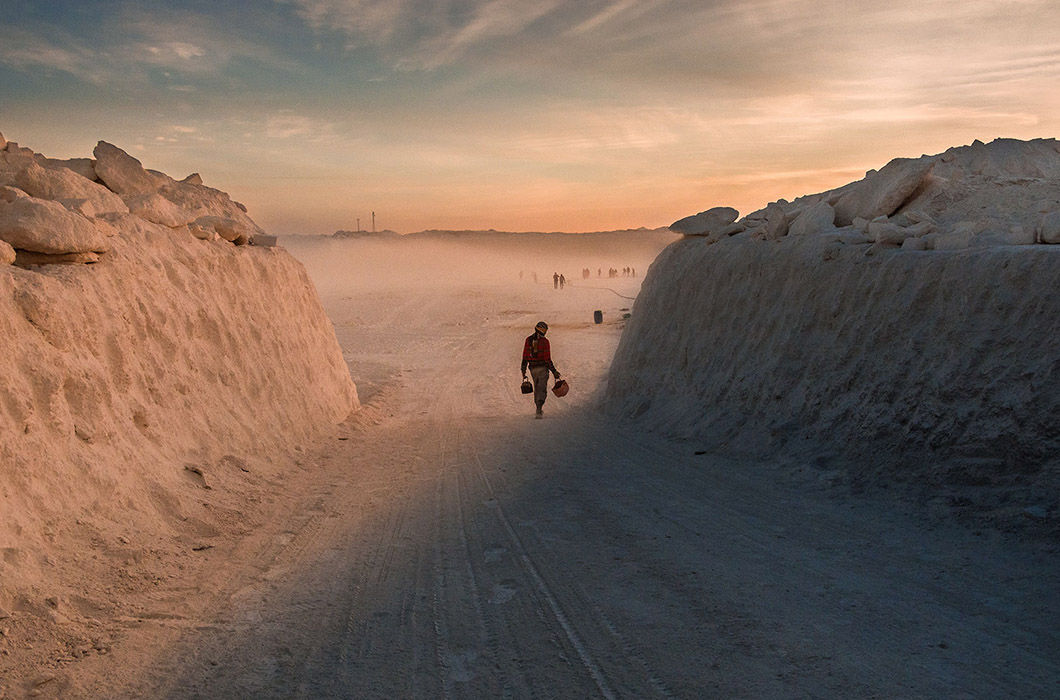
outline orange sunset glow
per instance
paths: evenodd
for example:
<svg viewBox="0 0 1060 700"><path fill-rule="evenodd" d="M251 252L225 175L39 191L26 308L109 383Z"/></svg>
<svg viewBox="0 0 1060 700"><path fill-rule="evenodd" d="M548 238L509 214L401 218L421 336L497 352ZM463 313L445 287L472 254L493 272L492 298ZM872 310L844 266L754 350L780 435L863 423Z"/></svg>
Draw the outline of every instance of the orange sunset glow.
<svg viewBox="0 0 1060 700"><path fill-rule="evenodd" d="M248 206L262 226L275 233L324 233L366 225L375 210L379 227L405 232L428 228L583 231L661 225L710 206L731 205L746 213L767 203L844 184L897 155L918 156L981 139L1050 137L1060 132L1060 5L1049 0L848 2L807 0L522 2L511 0L431 3L429 10L410 0L285 0L244 5L223 0L215 3L19 3L4 16L9 33L0 49L0 127L5 137L59 157L87 157L98 138L125 145L148 167L176 174L199 170L207 184L227 191Z"/></svg>

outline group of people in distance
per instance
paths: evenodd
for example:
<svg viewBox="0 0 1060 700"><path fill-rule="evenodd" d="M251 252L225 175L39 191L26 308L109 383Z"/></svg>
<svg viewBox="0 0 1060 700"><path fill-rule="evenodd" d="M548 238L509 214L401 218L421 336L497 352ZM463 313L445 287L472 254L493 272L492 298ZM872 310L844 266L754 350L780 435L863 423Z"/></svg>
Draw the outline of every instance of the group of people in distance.
<svg viewBox="0 0 1060 700"><path fill-rule="evenodd" d="M636 277L636 270L632 267L625 267L620 270L613 268L607 269L608 278L625 277ZM554 289L561 289L569 282L563 273L553 272L553 281ZM591 278L593 271L589 268L583 268L581 271L581 276L583 280L587 280ZM529 275L534 283L538 283L538 276L536 271L532 271ZM597 268L597 278L603 278L603 268ZM525 275L524 271L520 270L518 279L523 280Z"/></svg>

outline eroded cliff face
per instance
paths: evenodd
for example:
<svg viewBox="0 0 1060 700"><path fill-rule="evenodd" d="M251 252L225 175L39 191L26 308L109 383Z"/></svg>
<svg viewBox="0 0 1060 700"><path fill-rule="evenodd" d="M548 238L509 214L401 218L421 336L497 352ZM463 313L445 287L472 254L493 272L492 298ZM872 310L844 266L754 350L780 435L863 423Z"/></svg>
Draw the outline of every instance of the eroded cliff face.
<svg viewBox="0 0 1060 700"><path fill-rule="evenodd" d="M1003 160L976 146L938 163L935 179L912 188L877 224L904 228L905 241L918 219L937 241L961 238L963 246L901 246L864 236L865 221L838 227L833 219L795 235L763 236L760 229L686 237L667 248L651 266L611 369L605 400L606 409L668 434L692 438L704 446L765 456L788 456L859 483L915 482L941 497L973 498L985 508L1051 518L1060 506L1060 433L1055 428L1060 409L1060 247L1046 244L1051 207L1060 208L1057 168L1028 167L1012 143L1005 142ZM1028 245L1015 245L986 234L1003 229L1031 235ZM830 199L826 192L801 208L806 221L811 208ZM1035 157L1052 150L1033 141L1028 148ZM1006 203L1025 205L1009 211L1010 227L1002 217Z"/></svg>
<svg viewBox="0 0 1060 700"><path fill-rule="evenodd" d="M55 537L75 531L146 536L186 533L196 522L208 529L215 518L198 500L202 489L274 478L297 447L329 430L358 406L357 395L331 324L302 265L281 248L249 244L256 235L271 243L228 196L190 179L181 183L142 168L125 154L107 150L113 178L142 174L140 185L120 195L92 176L97 161L74 162L80 172L8 144L0 178L5 199L0 204L0 234L15 252L0 268L0 531L6 556L0 559L0 608L11 604L12 592L48 578L47 562L63 558ZM82 236L48 226L67 217L76 221Z"/></svg>

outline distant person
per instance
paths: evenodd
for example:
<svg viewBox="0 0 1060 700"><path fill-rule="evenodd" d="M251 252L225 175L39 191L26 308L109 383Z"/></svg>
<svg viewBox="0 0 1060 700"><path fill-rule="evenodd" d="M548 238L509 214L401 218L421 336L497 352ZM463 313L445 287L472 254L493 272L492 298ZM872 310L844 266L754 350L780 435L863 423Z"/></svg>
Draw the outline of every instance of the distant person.
<svg viewBox="0 0 1060 700"><path fill-rule="evenodd" d="M563 289L566 283L565 276L562 274L560 274L559 279L559 289Z"/></svg>
<svg viewBox="0 0 1060 700"><path fill-rule="evenodd" d="M534 283L536 284L538 281L538 277L536 271L533 271L532 274L532 278Z"/></svg>
<svg viewBox="0 0 1060 700"><path fill-rule="evenodd" d="M548 375L551 371L557 381L561 376L551 360L549 341L545 338L548 328L547 322L540 321L535 326L534 333L525 339L521 365L522 378L526 381L528 367L534 386L534 398L536 409L535 418L541 418L543 414L543 408L547 395Z"/></svg>
<svg viewBox="0 0 1060 700"><path fill-rule="evenodd" d="M598 268L598 278L601 277L602 277L602 268Z"/></svg>
<svg viewBox="0 0 1060 700"><path fill-rule="evenodd" d="M524 273L521 269L519 272L519 278L521 282L523 279Z"/></svg>
<svg viewBox="0 0 1060 700"><path fill-rule="evenodd" d="M559 287L559 283L560 277L558 273L554 272L553 278L554 284L554 289L558 289Z"/></svg>

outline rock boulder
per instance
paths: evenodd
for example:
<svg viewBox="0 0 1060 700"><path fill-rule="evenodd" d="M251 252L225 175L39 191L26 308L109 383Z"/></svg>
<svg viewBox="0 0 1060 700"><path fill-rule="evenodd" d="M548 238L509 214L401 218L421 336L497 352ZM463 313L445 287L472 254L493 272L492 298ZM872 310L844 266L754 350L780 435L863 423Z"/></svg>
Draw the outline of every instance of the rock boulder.
<svg viewBox="0 0 1060 700"><path fill-rule="evenodd" d="M822 200L804 209L791 224L788 229L788 235L795 236L802 236L817 233L829 233L835 229L834 222L836 214L832 206L826 201Z"/></svg>
<svg viewBox="0 0 1060 700"><path fill-rule="evenodd" d="M194 236L203 237L194 230L213 231L220 237L237 245L246 245L257 231L248 227L234 219L217 216L203 216L195 220L192 225Z"/></svg>
<svg viewBox="0 0 1060 700"><path fill-rule="evenodd" d="M86 200L91 203L95 212L99 214L128 212L128 208L120 197L98 183L91 181L67 168L45 168L34 161L30 161L14 176L14 184L31 196L51 200Z"/></svg>
<svg viewBox="0 0 1060 700"><path fill-rule="evenodd" d="M721 233L735 222L739 214L736 209L729 207L715 207L706 211L678 220L669 226L670 230L689 236L709 236Z"/></svg>
<svg viewBox="0 0 1060 700"><path fill-rule="evenodd" d="M119 195L142 194L157 192L165 183L159 176L144 169L141 162L121 149L101 140L92 152L96 159L95 170L97 177L111 190Z"/></svg>
<svg viewBox="0 0 1060 700"><path fill-rule="evenodd" d="M15 251L11 245L4 241L0 240L0 265L9 265L15 262L16 255Z"/></svg>
<svg viewBox="0 0 1060 700"><path fill-rule="evenodd" d="M130 212L145 220L171 228L177 228L185 225L192 221L195 217L189 214L186 210L157 193L125 195L122 197Z"/></svg>
<svg viewBox="0 0 1060 700"><path fill-rule="evenodd" d="M870 174L850 188L835 204L835 225L842 227L851 225L855 218L873 219L879 216L890 216L908 199L915 193L934 165L936 159L929 157L916 159L896 158L880 170Z"/></svg>
<svg viewBox="0 0 1060 700"><path fill-rule="evenodd" d="M10 244L13 248L54 255L71 253L102 252L109 250L109 237L114 230L102 221L91 220L77 213L71 212L58 202L26 196L10 196L11 188L1 188L7 192L0 195L0 239Z"/></svg>
<svg viewBox="0 0 1060 700"><path fill-rule="evenodd" d="M46 168L53 169L65 168L74 172L92 182L97 182L98 179L95 172L93 160L89 158L55 159L45 157L41 155L37 155L36 160L40 165Z"/></svg>

